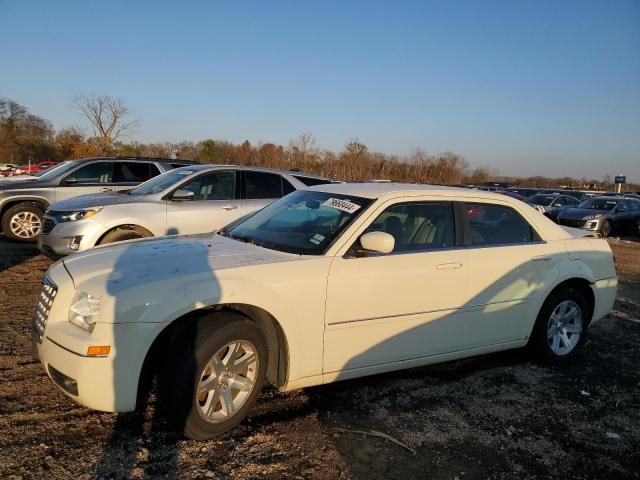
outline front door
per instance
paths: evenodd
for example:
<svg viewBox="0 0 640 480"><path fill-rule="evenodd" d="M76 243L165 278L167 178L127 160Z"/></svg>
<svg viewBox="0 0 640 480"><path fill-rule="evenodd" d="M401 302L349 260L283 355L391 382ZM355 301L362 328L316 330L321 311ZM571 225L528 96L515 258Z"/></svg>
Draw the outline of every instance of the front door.
<svg viewBox="0 0 640 480"><path fill-rule="evenodd" d="M170 196L166 201L166 235L204 233L216 231L242 216L241 204L236 194L236 172L232 170L224 170L203 174L191 180L180 188L194 193L193 199L185 201L172 200Z"/></svg>
<svg viewBox="0 0 640 480"><path fill-rule="evenodd" d="M78 196L88 194L115 191L117 186L114 180L114 164L110 161L98 161L83 165L69 173L64 177L56 188L56 201L59 201Z"/></svg>
<svg viewBox="0 0 640 480"><path fill-rule="evenodd" d="M453 207L450 202L429 201L389 204L363 232L383 231L392 235L395 240L394 250L391 254L347 255L334 258L329 273L326 304L324 370L326 374L414 359L451 350L466 333L460 329L461 308L465 302L467 289L466 268L466 253L455 233Z"/></svg>

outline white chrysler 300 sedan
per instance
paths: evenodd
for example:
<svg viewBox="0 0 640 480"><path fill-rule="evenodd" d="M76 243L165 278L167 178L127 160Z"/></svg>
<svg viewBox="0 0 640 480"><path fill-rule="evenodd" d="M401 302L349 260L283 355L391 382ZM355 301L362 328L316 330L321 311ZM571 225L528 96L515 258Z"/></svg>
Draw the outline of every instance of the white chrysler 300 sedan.
<svg viewBox="0 0 640 480"><path fill-rule="evenodd" d="M574 236L519 200L487 192L441 187L400 184L333 184L296 191L230 228L213 235L136 240L93 249L54 263L45 276L33 326L34 351L50 378L71 398L90 408L115 412L134 411L150 376L156 376L158 397L188 438L204 439L229 430L246 416L265 382L287 390L508 349L529 346L546 363L560 363L573 359L584 342L588 327L611 310L618 284L611 251L605 240Z"/></svg>

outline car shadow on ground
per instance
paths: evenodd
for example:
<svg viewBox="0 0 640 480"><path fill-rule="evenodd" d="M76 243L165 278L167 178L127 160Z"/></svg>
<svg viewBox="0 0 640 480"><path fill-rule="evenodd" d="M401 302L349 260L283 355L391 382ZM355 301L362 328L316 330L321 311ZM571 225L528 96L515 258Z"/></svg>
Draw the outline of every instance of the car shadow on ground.
<svg viewBox="0 0 640 480"><path fill-rule="evenodd" d="M0 272L4 271L40 254L35 243L17 242L10 240L0 233Z"/></svg>

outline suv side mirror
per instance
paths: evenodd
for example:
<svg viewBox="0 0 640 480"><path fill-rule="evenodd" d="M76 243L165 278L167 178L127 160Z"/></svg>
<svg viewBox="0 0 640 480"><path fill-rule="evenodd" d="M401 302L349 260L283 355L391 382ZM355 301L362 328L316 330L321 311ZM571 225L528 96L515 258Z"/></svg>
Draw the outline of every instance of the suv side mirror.
<svg viewBox="0 0 640 480"><path fill-rule="evenodd" d="M62 183L66 185L69 184L76 184L78 183L78 179L75 177L68 177L64 179Z"/></svg>
<svg viewBox="0 0 640 480"><path fill-rule="evenodd" d="M387 232L375 231L364 234L360 238L360 244L363 249L367 251L386 254L393 251L395 244L395 238Z"/></svg>
<svg viewBox="0 0 640 480"><path fill-rule="evenodd" d="M194 199L195 195L192 191L184 189L180 189L175 192L171 195L171 200L180 201L189 201Z"/></svg>

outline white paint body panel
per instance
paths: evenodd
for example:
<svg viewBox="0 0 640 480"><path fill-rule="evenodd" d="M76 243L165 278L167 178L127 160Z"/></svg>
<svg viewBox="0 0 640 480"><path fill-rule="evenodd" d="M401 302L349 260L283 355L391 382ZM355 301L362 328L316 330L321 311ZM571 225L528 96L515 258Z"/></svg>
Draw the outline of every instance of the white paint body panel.
<svg viewBox="0 0 640 480"><path fill-rule="evenodd" d="M312 190L342 193L375 199L372 205L348 227L323 256L303 256L279 252L209 234L133 241L91 249L56 263L48 273L59 289L39 351L41 360L77 380L80 394L75 400L88 407L109 411L129 411L135 407L138 379L144 356L156 336L176 319L189 312L221 304L246 304L261 308L274 317L284 333L288 354L288 375L285 390L496 351L525 345L544 299L560 282L577 277L591 283L595 298L593 322L607 315L613 304L617 282L610 249L604 240L573 237L534 209L516 200L487 192L387 184L323 185ZM346 251L386 204L403 201L447 200L479 201L507 205L517 210L539 233L543 241L522 245L476 248L464 248L360 258L345 258ZM76 290L101 298L101 315L92 335L67 322L68 307ZM89 345L110 344L113 350L107 358L80 357ZM106 381L92 380L97 374Z"/></svg>

